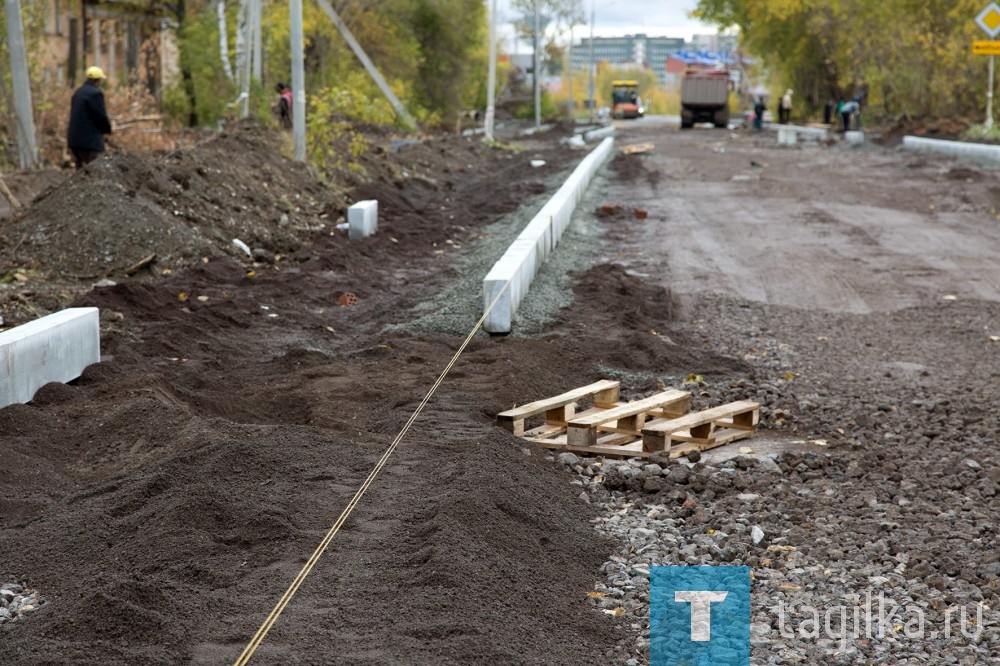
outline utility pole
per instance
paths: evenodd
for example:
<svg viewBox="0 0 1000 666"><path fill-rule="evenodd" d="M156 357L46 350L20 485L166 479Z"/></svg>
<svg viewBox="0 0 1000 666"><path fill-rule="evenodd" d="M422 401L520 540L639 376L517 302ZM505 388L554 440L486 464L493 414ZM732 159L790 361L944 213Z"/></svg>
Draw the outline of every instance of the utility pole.
<svg viewBox="0 0 1000 666"><path fill-rule="evenodd" d="M987 101L986 118L984 122L984 127L987 129L991 129L994 123L993 118L994 75L994 55L989 55L988 70L989 85L987 95Z"/></svg>
<svg viewBox="0 0 1000 666"><path fill-rule="evenodd" d="M306 158L305 131L305 105L306 99L304 85L304 61L303 16L303 5L302 0L290 0L291 78L293 98L292 112L294 139L294 160L304 162Z"/></svg>
<svg viewBox="0 0 1000 666"><path fill-rule="evenodd" d="M253 15L252 26L253 40L252 47L253 61L252 78L258 82L262 81L262 4L263 0L252 0L253 8Z"/></svg>
<svg viewBox="0 0 1000 666"><path fill-rule="evenodd" d="M535 128L538 129L541 125L541 100L539 76L540 72L539 42L540 22L540 0L535 0L534 23L534 57L533 78L534 98L535 120Z"/></svg>
<svg viewBox="0 0 1000 666"><path fill-rule="evenodd" d="M591 123L595 123L595 109L596 105L595 90L595 78L594 41L595 9L595 1L592 2L591 25L589 51L589 66L588 70L589 82L590 118Z"/></svg>
<svg viewBox="0 0 1000 666"><path fill-rule="evenodd" d="M569 45L567 49L567 63L566 65L568 77L567 89L568 99L568 109L569 121L573 124L575 117L575 105L573 97L573 88L572 84L573 80L572 57L573 35L573 27L571 24L570 29L570 34Z"/></svg>
<svg viewBox="0 0 1000 666"><path fill-rule="evenodd" d="M489 55L488 72L487 105L485 119L485 135L487 140L495 141L494 129L495 111L496 65L496 24L497 20L496 7L496 0L491 0L489 18L489 44L488 49Z"/></svg>
<svg viewBox="0 0 1000 666"><path fill-rule="evenodd" d="M37 163L37 153L35 139L35 130L32 112L33 107L32 103L23 30L20 0L5 0L5 8L12 82L14 94L14 102L17 125L18 149L21 169L33 169Z"/></svg>

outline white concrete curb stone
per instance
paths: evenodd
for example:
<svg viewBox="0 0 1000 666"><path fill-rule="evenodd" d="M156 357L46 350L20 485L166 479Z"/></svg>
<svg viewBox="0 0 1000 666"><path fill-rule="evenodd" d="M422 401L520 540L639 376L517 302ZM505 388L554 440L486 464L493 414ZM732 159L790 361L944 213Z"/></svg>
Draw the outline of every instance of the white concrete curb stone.
<svg viewBox="0 0 1000 666"><path fill-rule="evenodd" d="M50 382L67 382L80 376L87 366L100 361L100 329L98 307L67 309L0 333L0 408L13 404L29 402L39 388Z"/></svg>
<svg viewBox="0 0 1000 666"><path fill-rule="evenodd" d="M568 227L574 210L594 175L611 154L614 140L609 136L584 158L568 179L528 224L488 273L483 281L484 313L510 281L510 284L484 322L484 329L490 333L510 333L512 326L512 319L522 299L545 260L554 249L564 230Z"/></svg>
<svg viewBox="0 0 1000 666"><path fill-rule="evenodd" d="M865 136L863 132L859 131L847 131L844 135L845 142L852 145L859 145L865 143Z"/></svg>
<svg viewBox="0 0 1000 666"><path fill-rule="evenodd" d="M903 136L903 148L909 150L942 154L957 157L996 162L1000 160L1000 146L964 142L929 139L912 136Z"/></svg>
<svg viewBox="0 0 1000 666"><path fill-rule="evenodd" d="M616 130L614 125L610 125L603 128L588 131L583 134L583 139L587 142L591 142L597 140L602 140L606 138L615 136Z"/></svg>
<svg viewBox="0 0 1000 666"><path fill-rule="evenodd" d="M349 239L357 239L366 237L375 234L377 230L378 218L378 200L366 200L357 202L348 208L348 235Z"/></svg>
<svg viewBox="0 0 1000 666"><path fill-rule="evenodd" d="M797 133L794 129L782 127L780 127L777 134L778 144L785 146L795 146L797 143Z"/></svg>

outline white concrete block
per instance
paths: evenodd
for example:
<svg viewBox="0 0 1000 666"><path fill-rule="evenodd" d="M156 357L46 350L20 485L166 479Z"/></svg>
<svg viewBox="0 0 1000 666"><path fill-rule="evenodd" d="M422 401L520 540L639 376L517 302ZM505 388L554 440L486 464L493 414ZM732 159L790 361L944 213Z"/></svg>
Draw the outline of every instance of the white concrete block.
<svg viewBox="0 0 1000 666"><path fill-rule="evenodd" d="M778 144L785 146L796 146L798 135L794 129L782 127L778 129Z"/></svg>
<svg viewBox="0 0 1000 666"><path fill-rule="evenodd" d="M357 239L366 237L372 235L377 232L378 212L378 204L377 200L366 200L357 202L348 208L348 233L349 239Z"/></svg>
<svg viewBox="0 0 1000 666"><path fill-rule="evenodd" d="M859 131L847 131L844 135L845 142L852 145L859 145L865 143L865 136L863 132Z"/></svg>
<svg viewBox="0 0 1000 666"><path fill-rule="evenodd" d="M0 333L0 408L13 404L29 402L39 388L50 382L67 382L79 377L86 367L100 361L100 332L98 307L67 309Z"/></svg>

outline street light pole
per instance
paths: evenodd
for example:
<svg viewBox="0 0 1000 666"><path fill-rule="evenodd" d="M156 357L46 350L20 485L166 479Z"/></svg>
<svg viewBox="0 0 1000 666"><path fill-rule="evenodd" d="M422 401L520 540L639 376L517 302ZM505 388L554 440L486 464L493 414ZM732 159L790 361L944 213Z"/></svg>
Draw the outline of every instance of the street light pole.
<svg viewBox="0 0 1000 666"><path fill-rule="evenodd" d="M536 0L535 4L534 19L534 55L533 78L535 121L535 129L541 127L541 100L539 75L540 71L539 37L540 27L540 1Z"/></svg>
<svg viewBox="0 0 1000 666"><path fill-rule="evenodd" d="M489 53L487 99L487 105L485 119L485 135L488 141L495 141L494 127L495 115L496 62L496 25L497 19L496 0L490 0L489 29Z"/></svg>
<svg viewBox="0 0 1000 666"><path fill-rule="evenodd" d="M573 88L572 83L573 79L572 58L573 34L573 27L571 24L570 29L570 35L569 44L567 48L567 55L566 66L568 78L567 85L568 109L569 121L574 123L574 112L575 108L573 96Z"/></svg>
<svg viewBox="0 0 1000 666"><path fill-rule="evenodd" d="M595 92L595 75L594 44L595 6L595 1L592 0L591 27L590 33L589 56L589 69L588 67L589 77L588 92L590 103L590 123L595 122L595 109L596 105Z"/></svg>
<svg viewBox="0 0 1000 666"><path fill-rule="evenodd" d="M994 55L990 55L988 65L988 74L989 84L987 96L987 102L986 117L984 125L987 130L991 129L993 125L993 114L994 78Z"/></svg>

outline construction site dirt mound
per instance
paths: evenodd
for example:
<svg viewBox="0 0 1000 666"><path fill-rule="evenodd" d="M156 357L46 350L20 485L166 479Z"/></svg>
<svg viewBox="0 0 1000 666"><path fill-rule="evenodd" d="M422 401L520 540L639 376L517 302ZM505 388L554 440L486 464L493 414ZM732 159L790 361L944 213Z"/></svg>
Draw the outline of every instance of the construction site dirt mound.
<svg viewBox="0 0 1000 666"><path fill-rule="evenodd" d="M402 428L462 340L450 333L390 329L418 316L427 299L459 277L461 245L502 240L484 231L504 216L541 201L582 157L548 136L529 140L513 151L490 148L477 139L439 137L383 150L384 167L346 197L273 151L265 132L222 135L189 150L158 157L115 152L67 178L1 227L24 278L2 285L7 326L41 315L61 302L101 308L102 360L72 383L45 386L30 404L0 409L0 579L31 585L48 601L30 617L0 628L8 663L217 663L233 661ZM620 648L615 618L595 613L583 603L608 550L566 476L493 422L496 412L550 393L591 381L595 351L612 341L595 327L573 339L581 346L574 352L550 339L476 337L259 650L265 660L285 663L494 663L526 660L582 663ZM353 242L335 226L350 200L379 200L379 234ZM669 307L665 293L629 292L619 274L584 279L584 287L619 299L628 309ZM628 362L631 332L614 345L615 362L639 369L645 361ZM566 311L568 330L579 329L590 313ZM252 261L230 244L237 236L257 251ZM128 277L128 268L154 252L157 258Z"/></svg>

